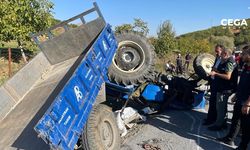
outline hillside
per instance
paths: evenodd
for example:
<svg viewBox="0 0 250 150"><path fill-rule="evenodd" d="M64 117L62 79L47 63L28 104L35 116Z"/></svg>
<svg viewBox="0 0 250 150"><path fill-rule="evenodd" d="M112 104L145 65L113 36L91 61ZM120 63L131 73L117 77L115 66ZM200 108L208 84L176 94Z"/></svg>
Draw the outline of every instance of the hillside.
<svg viewBox="0 0 250 150"><path fill-rule="evenodd" d="M239 28L237 27L230 27L217 26L204 30L197 31L181 35L178 37L176 38L191 38L197 40L201 40L208 39L210 42L212 37L224 37L233 38L234 42L234 45L237 46L243 44L249 43L250 41L250 19L246 19L248 26Z"/></svg>

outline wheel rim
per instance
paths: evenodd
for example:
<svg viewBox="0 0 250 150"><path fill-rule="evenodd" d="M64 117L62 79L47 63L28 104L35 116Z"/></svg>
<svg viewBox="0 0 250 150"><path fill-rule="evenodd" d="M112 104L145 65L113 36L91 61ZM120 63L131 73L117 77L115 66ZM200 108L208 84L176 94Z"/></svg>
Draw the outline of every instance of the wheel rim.
<svg viewBox="0 0 250 150"><path fill-rule="evenodd" d="M118 48L117 52L113 58L113 63L116 68L121 71L127 73L132 73L138 71L143 65L145 61L145 54L141 46L136 43L132 41L123 41L118 44Z"/></svg>
<svg viewBox="0 0 250 150"><path fill-rule="evenodd" d="M123 53L122 57L123 55L122 59L123 61L129 63L133 61L135 57L133 53L131 52L127 52Z"/></svg>
<svg viewBox="0 0 250 150"><path fill-rule="evenodd" d="M210 73L212 71L212 67L214 63L214 60L210 58L205 58L201 61L201 65L204 70L206 73Z"/></svg>
<svg viewBox="0 0 250 150"><path fill-rule="evenodd" d="M112 126L109 121L105 121L101 123L99 132L101 137L101 140L107 150L108 149L111 147L112 147L114 140L114 132Z"/></svg>

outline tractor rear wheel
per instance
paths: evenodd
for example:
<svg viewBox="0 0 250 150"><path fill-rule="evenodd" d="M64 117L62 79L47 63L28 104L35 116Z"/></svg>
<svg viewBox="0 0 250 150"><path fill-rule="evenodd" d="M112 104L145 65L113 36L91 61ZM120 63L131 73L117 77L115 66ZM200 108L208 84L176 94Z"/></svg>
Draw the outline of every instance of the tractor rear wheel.
<svg viewBox="0 0 250 150"><path fill-rule="evenodd" d="M146 37L143 36L132 32L127 32L125 33L117 34L116 36L118 43L118 48L114 57L112 63L109 68L109 79L114 82L118 84L129 85L131 84L136 85L142 83L146 81L148 76L149 75L154 71L155 55L156 57L153 46L150 44Z"/></svg>

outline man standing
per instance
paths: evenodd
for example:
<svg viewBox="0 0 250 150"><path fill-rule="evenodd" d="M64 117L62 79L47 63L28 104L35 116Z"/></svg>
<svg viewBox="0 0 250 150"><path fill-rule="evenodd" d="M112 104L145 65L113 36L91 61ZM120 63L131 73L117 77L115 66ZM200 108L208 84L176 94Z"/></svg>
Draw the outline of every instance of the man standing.
<svg viewBox="0 0 250 150"><path fill-rule="evenodd" d="M176 69L177 73L178 75L179 73L182 74L183 73L182 64L182 59L181 54L178 54L177 58L176 59L176 67L177 71Z"/></svg>
<svg viewBox="0 0 250 150"><path fill-rule="evenodd" d="M190 55L189 51L185 57L185 64L184 64L186 71L187 74L188 72L189 66L191 59L191 53Z"/></svg>
<svg viewBox="0 0 250 150"><path fill-rule="evenodd" d="M240 78L240 81L238 87L237 93L236 95L238 99L241 103L242 108L241 109L242 113L241 117L241 121L242 135L240 144L238 148L235 149L238 150L247 150L247 147L250 140L250 98L250 47L248 46L247 46L243 48L242 56L242 60L245 64L242 71Z"/></svg>
<svg viewBox="0 0 250 150"><path fill-rule="evenodd" d="M211 93L209 101L209 107L208 111L207 118L204 120L203 125L209 125L213 124L216 120L217 116L216 109L216 82L214 81L214 77L211 77L209 80L210 85L210 89ZM224 48L224 46L219 44L215 46L215 50L216 56L215 62L212 69L214 71L216 71L221 61L221 53Z"/></svg>
<svg viewBox="0 0 250 150"><path fill-rule="evenodd" d="M209 130L217 131L223 129L225 126L226 128L227 112L227 104L229 96L233 93L234 86L235 86L231 79L234 69L236 69L236 64L234 60L231 56L232 52L230 49L224 49L221 54L221 62L218 67L217 70L218 71L212 71L210 74L211 76L215 78L216 86L216 92L217 90L216 99L216 108L217 116L216 121L213 125L213 126L208 127Z"/></svg>

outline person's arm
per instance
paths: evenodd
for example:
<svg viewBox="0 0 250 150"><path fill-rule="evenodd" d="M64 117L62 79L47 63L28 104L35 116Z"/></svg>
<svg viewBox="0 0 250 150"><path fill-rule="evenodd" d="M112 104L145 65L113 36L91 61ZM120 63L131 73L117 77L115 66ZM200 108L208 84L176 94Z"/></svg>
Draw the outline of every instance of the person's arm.
<svg viewBox="0 0 250 150"><path fill-rule="evenodd" d="M223 79L228 80L232 79L231 78L232 73L235 67L233 63L234 62L227 62L226 68L225 71L227 73L219 73L215 71L213 71L209 74L212 76L216 76Z"/></svg>
<svg viewBox="0 0 250 150"><path fill-rule="evenodd" d="M250 111L250 95L247 100L243 106L242 107L242 114L244 114L248 115Z"/></svg>
<svg viewBox="0 0 250 150"><path fill-rule="evenodd" d="M225 74L219 73L215 71L213 71L209 74L212 76L217 76L221 78L226 80L230 80L232 73L233 72L226 72Z"/></svg>

